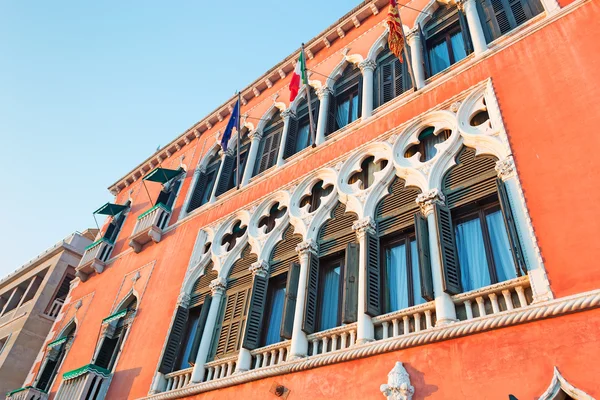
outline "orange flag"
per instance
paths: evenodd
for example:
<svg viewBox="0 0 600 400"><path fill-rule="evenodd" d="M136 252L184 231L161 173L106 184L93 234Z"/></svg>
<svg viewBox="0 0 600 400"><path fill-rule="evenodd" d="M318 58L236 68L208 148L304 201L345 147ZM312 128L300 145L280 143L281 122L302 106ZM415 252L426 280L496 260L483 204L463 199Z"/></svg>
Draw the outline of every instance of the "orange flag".
<svg viewBox="0 0 600 400"><path fill-rule="evenodd" d="M403 60L402 53L404 49L405 44L402 29L402 24L399 12L397 5L396 0L390 0L387 22L389 29L389 33L388 42L390 49L398 58L401 63Z"/></svg>

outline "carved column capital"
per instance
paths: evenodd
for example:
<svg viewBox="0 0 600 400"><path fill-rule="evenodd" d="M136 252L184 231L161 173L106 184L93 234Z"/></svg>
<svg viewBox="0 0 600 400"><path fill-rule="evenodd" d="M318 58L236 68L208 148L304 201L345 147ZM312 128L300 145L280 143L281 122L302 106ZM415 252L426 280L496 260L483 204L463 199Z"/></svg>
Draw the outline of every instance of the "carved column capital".
<svg viewBox="0 0 600 400"><path fill-rule="evenodd" d="M331 89L325 86L322 87L317 89L316 91L317 97L320 99L318 100L323 100L323 98L327 97L333 93Z"/></svg>
<svg viewBox="0 0 600 400"><path fill-rule="evenodd" d="M471 4L473 4L471 0L456 0L457 8L462 11L465 11L465 7L467 7Z"/></svg>
<svg viewBox="0 0 600 400"><path fill-rule="evenodd" d="M412 29L406 34L406 39L409 45L412 45L414 41L420 41L421 39L419 29L419 27L416 27Z"/></svg>
<svg viewBox="0 0 600 400"><path fill-rule="evenodd" d="M251 265L249 269L253 276L259 275L259 276L263 277L267 277L269 272L269 263L263 260L259 260Z"/></svg>
<svg viewBox="0 0 600 400"><path fill-rule="evenodd" d="M366 69L367 70L374 71L377 65L375 61L368 59L363 61L358 64L359 69L364 73Z"/></svg>
<svg viewBox="0 0 600 400"><path fill-rule="evenodd" d="M416 202L419 206L422 214L426 217L432 213L435 204L445 205L445 197L442 192L437 189L432 189L427 192L419 194L416 199Z"/></svg>
<svg viewBox="0 0 600 400"><path fill-rule="evenodd" d="M364 238L367 233L372 234L376 234L376 224L373 219L369 216L362 219L358 220L353 223L352 228L356 233L358 240Z"/></svg>
<svg viewBox="0 0 600 400"><path fill-rule="evenodd" d="M250 140L252 141L259 141L262 139L263 135L263 133L259 130L255 130L249 133Z"/></svg>
<svg viewBox="0 0 600 400"><path fill-rule="evenodd" d="M513 156L509 156L503 160L498 161L495 166L495 169L498 175L498 177L505 181L515 176L516 176L516 172L514 160Z"/></svg>
<svg viewBox="0 0 600 400"><path fill-rule="evenodd" d="M219 295L223 295L225 292L227 285L227 279L222 277L219 277L212 281L209 286L212 296Z"/></svg>
<svg viewBox="0 0 600 400"><path fill-rule="evenodd" d="M191 296L189 294L185 293L180 293L180 294L177 301L177 305L186 308L188 308L191 300Z"/></svg>
<svg viewBox="0 0 600 400"><path fill-rule="evenodd" d="M388 383L380 386L380 390L385 397L389 400L412 400L415 391L410 381L410 377L401 362L397 362L395 366L388 375Z"/></svg>
<svg viewBox="0 0 600 400"><path fill-rule="evenodd" d="M309 239L298 244L295 249L299 254L301 256L308 256L309 253L312 253L316 255L318 254L318 247L314 240L310 239Z"/></svg>
<svg viewBox="0 0 600 400"><path fill-rule="evenodd" d="M198 166L194 171L194 176L199 176L201 174L206 172L206 166L204 165L200 165L202 166Z"/></svg>
<svg viewBox="0 0 600 400"><path fill-rule="evenodd" d="M296 115L294 111L290 109L287 109L281 112L281 117L284 119L291 118L289 117L296 119Z"/></svg>

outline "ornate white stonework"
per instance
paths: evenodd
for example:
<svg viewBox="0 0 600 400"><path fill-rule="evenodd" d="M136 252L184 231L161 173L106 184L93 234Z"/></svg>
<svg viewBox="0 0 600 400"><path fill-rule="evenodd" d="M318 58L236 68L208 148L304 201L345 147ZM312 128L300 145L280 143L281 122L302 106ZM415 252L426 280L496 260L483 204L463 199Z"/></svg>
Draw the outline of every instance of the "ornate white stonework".
<svg viewBox="0 0 600 400"><path fill-rule="evenodd" d="M498 177L505 181L512 177L516 176L516 172L514 160L513 156L509 156L504 159L497 162L495 168L498 174Z"/></svg>
<svg viewBox="0 0 600 400"><path fill-rule="evenodd" d="M209 287L211 291L212 296L219 295L223 295L225 292L227 285L227 279L222 277L218 277L210 283Z"/></svg>
<svg viewBox="0 0 600 400"><path fill-rule="evenodd" d="M300 255L305 254L309 252L311 252L314 254L318 254L318 247L315 241L311 239L309 239L298 244L295 249Z"/></svg>
<svg viewBox="0 0 600 400"><path fill-rule="evenodd" d="M180 294L177 301L177 305L182 307L186 308L188 307L191 300L191 296L187 293L180 293Z"/></svg>
<svg viewBox="0 0 600 400"><path fill-rule="evenodd" d="M269 263L263 260L259 260L251 265L249 269L253 276L258 275L263 277L267 277L269 272Z"/></svg>
<svg viewBox="0 0 600 400"><path fill-rule="evenodd" d="M427 216L433 212L434 206L436 204L444 205L445 201L445 197L441 191L437 189L432 189L424 193L419 194L416 199L416 203L419 205L421 212L424 216Z"/></svg>
<svg viewBox="0 0 600 400"><path fill-rule="evenodd" d="M353 223L352 228L356 233L359 240L361 240L367 233L372 234L376 234L376 224L371 217L365 217L365 218L358 220Z"/></svg>
<svg viewBox="0 0 600 400"><path fill-rule="evenodd" d="M375 61L367 59L359 63L358 66L363 74L365 70L369 70L374 71L377 65Z"/></svg>
<svg viewBox="0 0 600 400"><path fill-rule="evenodd" d="M388 400L412 400L415 391L413 386L411 384L409 375L403 366L402 362L397 362L388 375L388 383L381 385L380 390Z"/></svg>
<svg viewBox="0 0 600 400"><path fill-rule="evenodd" d="M331 89L325 86L321 86L323 87L317 89L316 91L317 97L320 99L318 100L323 100L323 98L332 94L333 93Z"/></svg>

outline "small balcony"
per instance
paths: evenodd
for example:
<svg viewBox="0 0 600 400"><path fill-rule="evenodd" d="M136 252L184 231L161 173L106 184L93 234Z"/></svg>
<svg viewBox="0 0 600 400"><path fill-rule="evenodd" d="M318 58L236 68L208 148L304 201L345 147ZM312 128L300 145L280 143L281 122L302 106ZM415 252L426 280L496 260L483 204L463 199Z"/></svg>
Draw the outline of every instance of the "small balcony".
<svg viewBox="0 0 600 400"><path fill-rule="evenodd" d="M139 216L129 243L129 244L137 254L141 251L144 245L151 241L156 243L160 242L164 228L165 228L171 212L171 209L160 202L153 207Z"/></svg>
<svg viewBox="0 0 600 400"><path fill-rule="evenodd" d="M48 394L41 390L35 388L31 386L27 386L7 393L6 400L48 400Z"/></svg>
<svg viewBox="0 0 600 400"><path fill-rule="evenodd" d="M90 364L85 366L63 374L63 379L56 395L55 400L81 400L88 399L103 400L109 387L112 375L109 370Z"/></svg>
<svg viewBox="0 0 600 400"><path fill-rule="evenodd" d="M107 261L113 248L114 244L105 238L101 238L101 239L93 243L86 248L83 256L78 267L76 269L77 274L84 282L89 275L95 272L99 274L103 272Z"/></svg>
<svg viewBox="0 0 600 400"><path fill-rule="evenodd" d="M46 316L52 319L56 318L60 312L64 303L64 299L56 298L44 314Z"/></svg>

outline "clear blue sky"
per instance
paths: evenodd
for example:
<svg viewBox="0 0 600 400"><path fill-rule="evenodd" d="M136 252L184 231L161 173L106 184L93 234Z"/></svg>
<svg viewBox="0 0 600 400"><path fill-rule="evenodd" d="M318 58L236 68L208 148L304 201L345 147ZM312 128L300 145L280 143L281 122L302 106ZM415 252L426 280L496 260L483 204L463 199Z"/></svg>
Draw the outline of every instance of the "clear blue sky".
<svg viewBox="0 0 600 400"><path fill-rule="evenodd" d="M0 278L19 267L71 232L94 226L92 211L112 197L106 188L153 153L158 145L165 145L227 99L239 88L243 88L359 3L355 1L327 1L307 0L300 2L265 0L240 2L178 1L22 1L0 1L0 166L4 179L0 190L2 202L0 209Z"/></svg>

